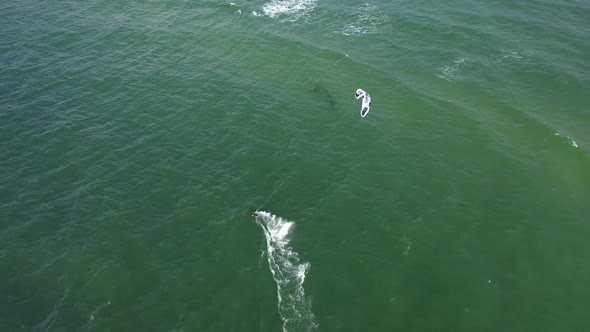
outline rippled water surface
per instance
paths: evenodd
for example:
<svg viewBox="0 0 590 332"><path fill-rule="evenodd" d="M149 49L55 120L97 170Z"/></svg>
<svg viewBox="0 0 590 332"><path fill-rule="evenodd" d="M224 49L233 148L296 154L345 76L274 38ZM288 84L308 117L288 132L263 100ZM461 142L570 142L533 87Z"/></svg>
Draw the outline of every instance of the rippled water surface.
<svg viewBox="0 0 590 332"><path fill-rule="evenodd" d="M589 331L590 193L590 5L584 1L345 1L325 0L144 1L135 3L96 1L8 1L0 4L0 297L0 331ZM372 94L371 112L364 118L359 117L360 103L353 95L358 87ZM264 210L254 219L251 210Z"/></svg>

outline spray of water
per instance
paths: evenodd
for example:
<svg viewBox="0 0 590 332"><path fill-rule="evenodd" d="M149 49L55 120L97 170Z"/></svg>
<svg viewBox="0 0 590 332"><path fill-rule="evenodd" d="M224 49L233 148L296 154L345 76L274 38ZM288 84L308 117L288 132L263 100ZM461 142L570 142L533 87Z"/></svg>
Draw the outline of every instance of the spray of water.
<svg viewBox="0 0 590 332"><path fill-rule="evenodd" d="M266 238L267 250L267 257L270 270L277 286L278 311L283 322L283 331L317 331L317 325L311 307L310 301L305 295L303 285L306 274L310 267L310 263L302 263L299 259L298 255L289 245L289 235L293 229L294 223L264 211L258 211L256 215L256 222L262 229Z"/></svg>

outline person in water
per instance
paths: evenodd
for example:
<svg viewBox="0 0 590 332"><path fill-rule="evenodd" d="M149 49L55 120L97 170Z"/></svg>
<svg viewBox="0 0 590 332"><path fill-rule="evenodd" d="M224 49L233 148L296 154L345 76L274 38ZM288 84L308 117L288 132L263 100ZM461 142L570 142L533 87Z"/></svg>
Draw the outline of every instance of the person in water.
<svg viewBox="0 0 590 332"><path fill-rule="evenodd" d="M251 216L256 218L257 216L258 218L258 211L252 211Z"/></svg>

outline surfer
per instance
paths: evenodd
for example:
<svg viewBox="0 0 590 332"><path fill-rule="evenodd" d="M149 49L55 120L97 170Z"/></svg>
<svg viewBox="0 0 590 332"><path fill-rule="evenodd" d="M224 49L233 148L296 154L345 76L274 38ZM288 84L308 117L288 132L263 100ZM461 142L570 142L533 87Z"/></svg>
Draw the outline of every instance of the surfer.
<svg viewBox="0 0 590 332"><path fill-rule="evenodd" d="M258 217L258 211L252 211L251 216L255 218Z"/></svg>

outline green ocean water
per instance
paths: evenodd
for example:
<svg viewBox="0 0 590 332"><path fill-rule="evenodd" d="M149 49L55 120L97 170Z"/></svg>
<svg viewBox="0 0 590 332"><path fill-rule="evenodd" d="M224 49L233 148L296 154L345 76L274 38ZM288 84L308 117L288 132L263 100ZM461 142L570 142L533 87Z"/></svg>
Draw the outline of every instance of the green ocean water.
<svg viewBox="0 0 590 332"><path fill-rule="evenodd" d="M110 1L26 1L0 3L0 331L590 331L590 117L590 4L585 1L345 1L326 0L142 1L133 3ZM360 87L372 94L371 112L363 119L353 93ZM263 210L256 219L249 214L256 209Z"/></svg>

